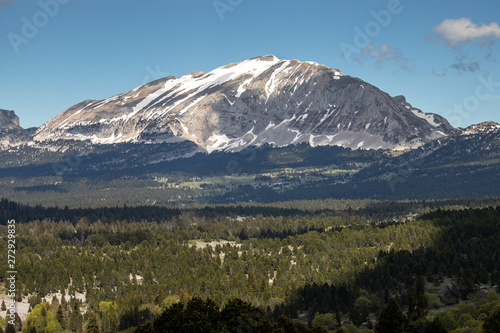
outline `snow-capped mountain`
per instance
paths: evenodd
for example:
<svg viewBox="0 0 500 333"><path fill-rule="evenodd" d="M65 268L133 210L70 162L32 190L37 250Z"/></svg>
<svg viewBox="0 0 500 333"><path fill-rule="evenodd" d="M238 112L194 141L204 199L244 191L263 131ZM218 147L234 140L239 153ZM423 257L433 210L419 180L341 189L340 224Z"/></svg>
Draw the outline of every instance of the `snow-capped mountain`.
<svg viewBox="0 0 500 333"><path fill-rule="evenodd" d="M436 114L430 113L426 113L419 109L415 108L410 104L406 100L405 96L400 95L394 97L394 100L402 104L406 108L411 111L414 115L427 121L432 125L437 128L441 128L442 132L450 133L450 129L451 127L447 120L443 117Z"/></svg>
<svg viewBox="0 0 500 333"><path fill-rule="evenodd" d="M453 128L444 118L412 108L403 98L393 98L377 88L359 79L345 75L341 71L311 62L300 62L296 60L281 60L273 56L263 56L224 66L207 73L197 72L177 78L169 77L151 82L126 93L114 96L105 100L87 100L72 107L41 126L34 137L35 141L48 141L62 139L90 140L94 143L147 142L175 142L187 140L194 142L202 149L210 153L215 150L238 151L252 145L269 144L279 146L308 142L311 146L328 145L368 149L403 149L417 147L431 140L442 137L454 132Z"/></svg>
<svg viewBox="0 0 500 333"><path fill-rule="evenodd" d="M465 129L461 130L460 134L465 135L483 134L494 133L500 133L500 124L497 123L492 121L488 121L479 124L473 125L470 126Z"/></svg>

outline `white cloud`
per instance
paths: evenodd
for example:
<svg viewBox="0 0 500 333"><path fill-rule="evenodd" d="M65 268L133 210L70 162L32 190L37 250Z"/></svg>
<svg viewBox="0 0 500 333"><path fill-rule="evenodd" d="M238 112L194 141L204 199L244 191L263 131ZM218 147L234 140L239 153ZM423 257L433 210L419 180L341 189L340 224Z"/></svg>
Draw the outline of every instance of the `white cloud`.
<svg viewBox="0 0 500 333"><path fill-rule="evenodd" d="M457 19L447 19L437 26L431 28L431 34L427 35L428 39L434 42L443 44L454 52L455 56L455 61L449 66L457 73L472 72L476 72L480 71L483 63L491 60L494 51L495 39L500 39L500 25L496 22L492 22L488 24L483 23L479 24L473 23L470 18L465 17ZM438 76L445 76L448 72L447 68L440 71L440 72L433 70L433 73Z"/></svg>
<svg viewBox="0 0 500 333"><path fill-rule="evenodd" d="M446 19L439 25L433 28L432 31L441 35L446 41L449 46L454 46L461 43L471 42L490 37L500 38L500 24L493 22L487 25L483 24L479 25L473 23L471 19L464 17L466 18L452 19Z"/></svg>
<svg viewBox="0 0 500 333"><path fill-rule="evenodd" d="M397 48L392 47L386 44L382 44L379 46L370 43L362 49L359 54L355 60L361 63L366 60L371 59L375 60L378 67L382 67L388 62L399 65L401 69L406 70L412 70L414 66L411 60L405 57L401 51Z"/></svg>

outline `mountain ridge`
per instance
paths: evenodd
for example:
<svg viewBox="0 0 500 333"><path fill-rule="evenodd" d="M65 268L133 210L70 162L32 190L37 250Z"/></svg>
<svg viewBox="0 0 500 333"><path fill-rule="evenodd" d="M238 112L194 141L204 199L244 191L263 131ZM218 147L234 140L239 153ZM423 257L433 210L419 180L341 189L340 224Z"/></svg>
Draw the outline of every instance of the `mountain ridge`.
<svg viewBox="0 0 500 333"><path fill-rule="evenodd" d="M14 111L10 110L8 110L0 109L0 132L13 129L21 129L19 117L16 115Z"/></svg>
<svg viewBox="0 0 500 333"><path fill-rule="evenodd" d="M37 131L33 140L40 142L48 142L63 139L88 140L94 143L106 144L124 142L166 142L193 141L200 147L200 151L238 151L250 146L270 144L278 147L306 142L312 146L335 145L356 149L405 149L418 147L434 139L454 133L454 129L444 118L415 109L375 87L357 78L347 76L339 70L312 62L300 62L296 60L282 60L270 55L250 59L222 66L207 73L195 72L176 78L172 76L150 82L125 93L116 95L104 100L87 100L73 106L44 124Z"/></svg>

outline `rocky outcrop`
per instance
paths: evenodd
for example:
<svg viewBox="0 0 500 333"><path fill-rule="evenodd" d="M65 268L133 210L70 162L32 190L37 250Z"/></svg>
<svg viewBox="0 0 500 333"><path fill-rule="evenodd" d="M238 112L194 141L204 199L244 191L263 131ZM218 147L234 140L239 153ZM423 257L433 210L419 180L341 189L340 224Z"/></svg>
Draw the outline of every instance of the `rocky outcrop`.
<svg viewBox="0 0 500 333"><path fill-rule="evenodd" d="M21 128L20 126L19 117L14 113L16 112L12 111L0 109L0 132L13 129L17 129Z"/></svg>

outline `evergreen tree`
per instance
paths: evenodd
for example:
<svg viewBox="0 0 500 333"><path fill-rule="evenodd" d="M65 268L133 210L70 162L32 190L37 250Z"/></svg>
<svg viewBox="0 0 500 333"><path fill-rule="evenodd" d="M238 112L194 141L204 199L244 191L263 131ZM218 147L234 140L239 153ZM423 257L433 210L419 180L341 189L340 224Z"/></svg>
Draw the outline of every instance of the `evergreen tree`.
<svg viewBox="0 0 500 333"><path fill-rule="evenodd" d="M420 293L417 299L417 313L419 317L424 317L427 313L428 307L428 303L427 298L424 293Z"/></svg>
<svg viewBox="0 0 500 333"><path fill-rule="evenodd" d="M90 312L86 323L85 326L85 333L100 333L100 330L96 314L94 312Z"/></svg>
<svg viewBox="0 0 500 333"><path fill-rule="evenodd" d="M437 316L433 321L428 324L424 332L425 333L446 333L448 332L441 321Z"/></svg>
<svg viewBox="0 0 500 333"><path fill-rule="evenodd" d="M60 304L56 313L56 318L63 328L64 328L64 314L63 309L61 305Z"/></svg>
<svg viewBox="0 0 500 333"><path fill-rule="evenodd" d="M407 314L408 320L413 321L415 318L417 310L417 301L415 295L415 294L411 288L410 289L408 292L408 309Z"/></svg>
<svg viewBox="0 0 500 333"><path fill-rule="evenodd" d="M256 296L255 295L257 288L256 278L253 270L250 270L248 274L247 286L248 290L252 296Z"/></svg>
<svg viewBox="0 0 500 333"><path fill-rule="evenodd" d="M280 332L280 328L283 332L290 333L299 333L299 332L293 320L288 318L284 316L280 316L282 317L278 318L278 322L273 326L273 331L271 332L276 332L274 331Z"/></svg>
<svg viewBox="0 0 500 333"><path fill-rule="evenodd" d="M381 312L379 320L375 326L375 332L380 333L399 333L404 332L407 324L407 319L401 310L399 305L394 298L390 298L388 303L385 309Z"/></svg>
<svg viewBox="0 0 500 333"><path fill-rule="evenodd" d="M78 301L78 300L74 299L75 300L72 300L73 304L72 307L72 311L69 318L69 327L71 331L81 332L82 328L82 324L83 318L80 312Z"/></svg>
<svg viewBox="0 0 500 333"><path fill-rule="evenodd" d="M221 312L220 317L224 327L227 331L234 332L238 331L247 332L265 332L269 330L271 326L263 311L255 307L250 304L239 299L236 299L229 301Z"/></svg>
<svg viewBox="0 0 500 333"><path fill-rule="evenodd" d="M8 323L5 330L5 333L16 333L15 325L14 327L12 324Z"/></svg>

